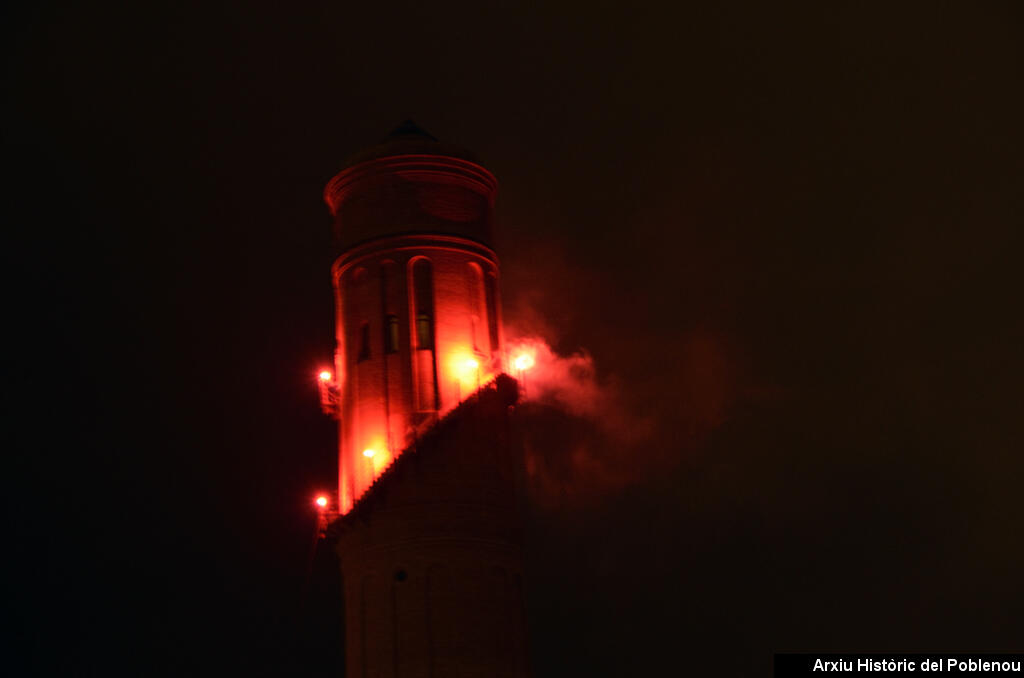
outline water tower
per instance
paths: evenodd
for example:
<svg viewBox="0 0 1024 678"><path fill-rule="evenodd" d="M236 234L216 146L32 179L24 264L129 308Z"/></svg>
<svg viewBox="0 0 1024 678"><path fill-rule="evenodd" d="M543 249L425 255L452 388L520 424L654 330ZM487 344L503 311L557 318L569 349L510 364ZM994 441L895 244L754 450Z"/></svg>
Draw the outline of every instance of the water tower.
<svg viewBox="0 0 1024 678"><path fill-rule="evenodd" d="M405 122L382 143L352 157L326 187L324 196L332 214L336 257L331 272L335 291L337 348L334 374L325 374L324 390L339 421L339 484L337 517L328 529L340 556L345 595L346 665L349 676L527 675L521 542L515 487L521 454L515 428L516 381L505 376L498 259L491 246L497 180L468 151L440 142L410 122Z"/></svg>

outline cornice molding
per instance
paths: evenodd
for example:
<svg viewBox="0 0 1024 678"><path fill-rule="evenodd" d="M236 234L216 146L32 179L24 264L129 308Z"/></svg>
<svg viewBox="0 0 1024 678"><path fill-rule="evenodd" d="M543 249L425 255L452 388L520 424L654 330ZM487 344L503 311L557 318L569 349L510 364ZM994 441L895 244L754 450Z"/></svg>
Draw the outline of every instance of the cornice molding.
<svg viewBox="0 0 1024 678"><path fill-rule="evenodd" d="M361 162L335 175L326 185L323 196L333 216L337 215L340 205L362 185L367 185L389 176L398 176L411 181L422 183L442 183L467 188L486 197L492 206L497 190L497 180L490 171L478 164L454 157L439 155L416 154L385 157Z"/></svg>
<svg viewBox="0 0 1024 678"><path fill-rule="evenodd" d="M477 255L492 262L496 268L500 265L496 253L489 247L471 239L450 235L413 233L378 238L362 243L346 251L336 259L332 267L332 275L335 280L349 267L377 254L413 250L419 251L427 249L469 252Z"/></svg>

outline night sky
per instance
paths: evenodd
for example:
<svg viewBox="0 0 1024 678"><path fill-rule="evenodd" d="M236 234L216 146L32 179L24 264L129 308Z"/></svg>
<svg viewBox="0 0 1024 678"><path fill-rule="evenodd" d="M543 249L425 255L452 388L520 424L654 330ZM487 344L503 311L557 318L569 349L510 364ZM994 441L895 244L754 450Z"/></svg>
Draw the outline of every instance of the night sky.
<svg viewBox="0 0 1024 678"><path fill-rule="evenodd" d="M332 667L306 577L314 522L310 493L335 484L335 426L319 412L314 373L333 351L329 216L320 193L348 155L378 141L408 117L440 139L473 149L500 180L497 233L508 329L539 334L561 353L590 352L599 386L620 415L611 429L582 418L538 411L527 511L528 611L535 676L622 675L673 662L693 675L768 676L775 650L1024 651L1024 464L1020 232L1024 210L1024 41L1014 3L746 6L632 6L628 3L174 3L48 5L4 10L4 309L3 468L6 523L3 672L12 675L321 675Z"/></svg>

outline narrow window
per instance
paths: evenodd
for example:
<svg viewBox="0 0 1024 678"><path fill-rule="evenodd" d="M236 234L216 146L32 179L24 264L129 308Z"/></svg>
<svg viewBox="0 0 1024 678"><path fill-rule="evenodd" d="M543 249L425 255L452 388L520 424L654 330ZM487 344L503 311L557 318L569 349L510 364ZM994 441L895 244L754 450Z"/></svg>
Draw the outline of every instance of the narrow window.
<svg viewBox="0 0 1024 678"><path fill-rule="evenodd" d="M385 352L389 354L397 353L399 349L399 326L398 317L393 314L388 314L385 320Z"/></svg>
<svg viewBox="0 0 1024 678"><path fill-rule="evenodd" d="M416 347L420 350L428 350L433 349L433 316L434 312L433 303L432 267L429 261L425 259L420 259L413 264L413 277L416 335Z"/></svg>
<svg viewBox="0 0 1024 678"><path fill-rule="evenodd" d="M497 293L496 280L493 274L488 274L485 278L485 289L486 305L488 328L491 350L496 352L499 348L499 336L497 314Z"/></svg>
<svg viewBox="0 0 1024 678"><path fill-rule="evenodd" d="M381 264L380 271L381 293L381 311L384 331L382 337L384 354L393 354L399 351L399 335L398 316L388 311L394 309L391 305L391 294L396 277L395 273L396 265L390 261L386 261Z"/></svg>
<svg viewBox="0 0 1024 678"><path fill-rule="evenodd" d="M481 351L483 344L482 326L479 318L486 315L485 297L483 272L478 264L471 262L467 264L467 290L470 303L470 317L471 335L474 351Z"/></svg>
<svg viewBox="0 0 1024 678"><path fill-rule="evenodd" d="M370 359L371 355L370 351L369 328L369 323L364 323L361 328L360 349L357 359L357 362L362 362Z"/></svg>
<svg viewBox="0 0 1024 678"><path fill-rule="evenodd" d="M416 321L417 347L420 350L428 350L433 348L431 318L425 314L417 314Z"/></svg>

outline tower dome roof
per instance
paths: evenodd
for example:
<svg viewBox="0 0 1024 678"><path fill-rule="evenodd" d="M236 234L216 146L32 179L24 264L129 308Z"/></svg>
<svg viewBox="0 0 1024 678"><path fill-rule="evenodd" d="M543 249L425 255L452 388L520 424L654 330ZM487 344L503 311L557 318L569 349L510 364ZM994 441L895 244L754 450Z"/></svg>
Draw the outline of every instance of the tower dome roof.
<svg viewBox="0 0 1024 678"><path fill-rule="evenodd" d="M412 119L407 119L394 128L380 143L349 156L345 161L341 169L345 169L367 161L383 158L407 155L432 155L458 158L480 164L479 158L471 152L458 146L440 141L418 125Z"/></svg>
<svg viewBox="0 0 1024 678"><path fill-rule="evenodd" d="M371 239L406 233L429 233L467 238L489 246L492 239L493 210L498 181L472 153L458 146L441 142L410 120L406 120L393 130L383 142L350 156L341 169L325 186L324 197L334 219L335 244L340 252Z"/></svg>

